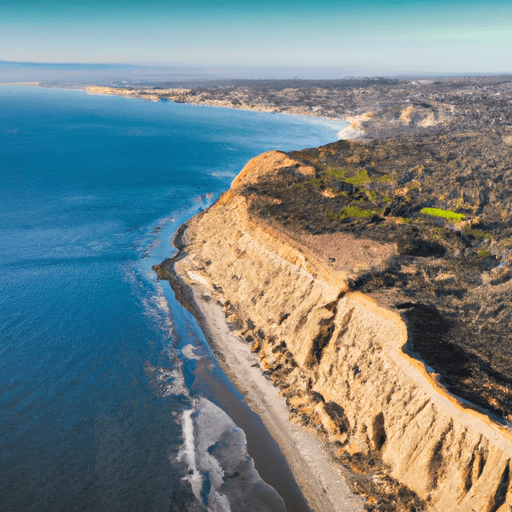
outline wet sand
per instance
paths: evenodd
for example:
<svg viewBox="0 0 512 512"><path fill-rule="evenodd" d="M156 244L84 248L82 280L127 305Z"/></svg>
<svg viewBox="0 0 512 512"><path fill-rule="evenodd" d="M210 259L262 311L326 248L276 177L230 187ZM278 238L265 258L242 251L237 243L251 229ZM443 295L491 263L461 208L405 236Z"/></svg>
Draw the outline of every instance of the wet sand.
<svg viewBox="0 0 512 512"><path fill-rule="evenodd" d="M247 439L247 451L254 461L256 469L263 480L271 485L283 499L289 512L312 512L295 480L290 468L278 445L265 427L260 417L249 408L243 399L232 387L229 381L220 368L208 356L202 356L197 362L194 372L195 379L191 391L205 397L213 402L227 413L236 425L244 431Z"/></svg>

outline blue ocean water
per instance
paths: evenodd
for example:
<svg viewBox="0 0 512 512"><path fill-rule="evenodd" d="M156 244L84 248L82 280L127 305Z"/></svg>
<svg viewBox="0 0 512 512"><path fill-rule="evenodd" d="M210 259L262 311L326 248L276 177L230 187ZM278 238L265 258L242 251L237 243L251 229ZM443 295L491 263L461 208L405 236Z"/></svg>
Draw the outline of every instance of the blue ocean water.
<svg viewBox="0 0 512 512"><path fill-rule="evenodd" d="M184 220L210 204L228 185L249 158L269 149L295 149L332 142L340 125L294 117L168 103L152 103L112 96L88 96L83 91L21 87L0 87L0 511L47 511L182 510L191 496L180 483L184 470L174 462L183 440L180 413L190 400L180 348L201 333L151 271L151 266L171 255L171 234Z"/></svg>

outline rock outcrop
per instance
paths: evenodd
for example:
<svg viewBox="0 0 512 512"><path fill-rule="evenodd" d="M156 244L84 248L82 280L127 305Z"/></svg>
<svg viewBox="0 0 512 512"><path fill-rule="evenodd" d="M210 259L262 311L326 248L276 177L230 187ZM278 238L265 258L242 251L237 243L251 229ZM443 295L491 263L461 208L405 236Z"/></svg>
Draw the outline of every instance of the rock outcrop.
<svg viewBox="0 0 512 512"><path fill-rule="evenodd" d="M364 458L378 460L389 475L416 494L419 509L459 512L503 512L512 510L511 468L512 436L508 428L450 394L439 382L433 370L404 350L408 340L408 328L399 314L383 307L364 294L349 288L350 264L360 272L383 267L396 253L396 245L366 241L365 250L376 255L362 263L357 259L362 241L350 234L336 234L353 257L347 257L343 269L328 264L321 250L272 221L252 214L249 208L250 198L239 191L248 189L261 176L288 172L309 180L316 170L303 161L280 152L270 152L252 160L213 207L193 218L178 231L175 242L181 253L171 261L164 262L162 268L171 265L182 286L206 286L212 299L222 302L228 320L259 355L263 367L288 400L292 416L325 435L336 456L346 461Z"/></svg>

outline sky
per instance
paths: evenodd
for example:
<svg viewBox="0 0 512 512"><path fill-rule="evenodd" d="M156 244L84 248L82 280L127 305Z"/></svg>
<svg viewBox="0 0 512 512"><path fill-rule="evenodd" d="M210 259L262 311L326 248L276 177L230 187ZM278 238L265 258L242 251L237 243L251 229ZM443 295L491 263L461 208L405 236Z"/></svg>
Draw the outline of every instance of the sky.
<svg viewBox="0 0 512 512"><path fill-rule="evenodd" d="M250 2L217 0L101 0L0 0L0 60L38 62L107 62L111 63L278 67L298 66L367 68L384 74L429 72L450 73L512 73L512 0L420 0L362 0L356 1L334 0L254 0Z"/></svg>

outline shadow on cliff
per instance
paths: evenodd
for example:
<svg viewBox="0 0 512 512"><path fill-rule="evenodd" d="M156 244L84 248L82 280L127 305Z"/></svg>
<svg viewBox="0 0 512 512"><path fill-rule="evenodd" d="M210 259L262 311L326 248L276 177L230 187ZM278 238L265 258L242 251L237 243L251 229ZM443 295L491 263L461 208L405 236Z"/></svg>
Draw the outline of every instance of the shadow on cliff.
<svg viewBox="0 0 512 512"><path fill-rule="evenodd" d="M449 311L444 311L431 302L443 297L452 296L458 301L464 298L467 291L463 288L444 286L431 287L422 279L415 278L400 271L400 266L394 262L383 272L369 272L350 282L350 288L367 294L376 291L401 288L402 295L425 299L424 301L407 301L394 303L393 307L402 317L408 328L408 340L403 349L409 356L420 360L430 367L429 371L439 374L441 382L452 394L472 404L495 420L503 424L504 418L512 408L512 400L509 394L500 390L499 386L512 387L512 378L504 373L496 370L490 363L467 346L465 341L470 335L477 336L476 332L472 333L467 321L462 316L458 317Z"/></svg>

